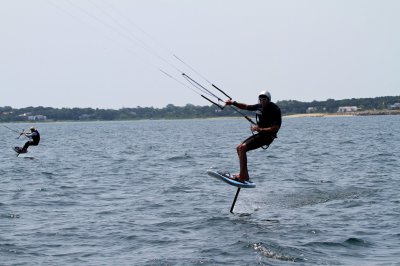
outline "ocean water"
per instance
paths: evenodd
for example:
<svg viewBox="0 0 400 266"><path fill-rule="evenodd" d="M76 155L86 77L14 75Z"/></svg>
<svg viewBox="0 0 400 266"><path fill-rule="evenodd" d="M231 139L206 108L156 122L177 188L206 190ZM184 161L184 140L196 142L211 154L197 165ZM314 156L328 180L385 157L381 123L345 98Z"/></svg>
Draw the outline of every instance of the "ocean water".
<svg viewBox="0 0 400 266"><path fill-rule="evenodd" d="M250 177L258 185L255 189L241 189L233 214L229 212L237 188L207 176L206 170L211 168L234 172L239 171L235 146L250 134L249 125L243 118L229 119L64 123L35 123L43 138L39 146L29 148L29 153L17 157L11 147L24 144L25 139L17 139L15 133L0 125L0 131L3 139L0 143L0 265L362 265L400 265L400 158L400 116L371 116L365 117L285 118L278 139L266 150L257 150L248 153ZM30 124L5 124L17 130L29 128Z"/></svg>

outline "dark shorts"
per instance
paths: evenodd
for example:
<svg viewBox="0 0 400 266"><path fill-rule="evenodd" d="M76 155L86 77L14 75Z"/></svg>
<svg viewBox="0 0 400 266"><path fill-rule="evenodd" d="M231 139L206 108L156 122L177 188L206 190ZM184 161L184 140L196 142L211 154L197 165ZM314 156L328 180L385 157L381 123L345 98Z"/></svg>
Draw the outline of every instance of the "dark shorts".
<svg viewBox="0 0 400 266"><path fill-rule="evenodd" d="M272 143L275 138L275 137L271 135L266 135L256 134L251 136L244 141L243 140L242 144L246 144L247 150L248 151L253 150L259 148L263 146L267 146L267 147Z"/></svg>
<svg viewBox="0 0 400 266"><path fill-rule="evenodd" d="M28 140L30 141L27 141L23 147L23 149L26 149L30 146L36 146L40 143L38 142L36 142L32 140Z"/></svg>

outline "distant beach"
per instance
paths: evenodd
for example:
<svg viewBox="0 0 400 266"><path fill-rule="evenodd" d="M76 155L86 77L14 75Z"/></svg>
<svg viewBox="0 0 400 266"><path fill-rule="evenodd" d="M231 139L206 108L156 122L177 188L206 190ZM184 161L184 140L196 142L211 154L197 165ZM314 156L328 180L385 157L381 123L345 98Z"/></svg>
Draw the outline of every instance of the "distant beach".
<svg viewBox="0 0 400 266"><path fill-rule="evenodd" d="M400 110L390 110L386 109L384 110L369 110L354 112L334 113L317 113L297 114L286 115L283 117L290 118L313 117L324 117L353 116L359 116L380 115L400 115Z"/></svg>

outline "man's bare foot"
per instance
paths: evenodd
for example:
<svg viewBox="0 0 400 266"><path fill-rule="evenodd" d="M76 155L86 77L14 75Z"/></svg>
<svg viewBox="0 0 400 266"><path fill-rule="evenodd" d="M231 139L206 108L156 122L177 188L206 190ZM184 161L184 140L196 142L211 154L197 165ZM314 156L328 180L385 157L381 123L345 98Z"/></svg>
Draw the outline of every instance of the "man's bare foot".
<svg viewBox="0 0 400 266"><path fill-rule="evenodd" d="M249 180L248 176L247 178L241 178L240 174L234 174L233 176L232 174L232 179L236 181L238 181L244 183L244 182Z"/></svg>

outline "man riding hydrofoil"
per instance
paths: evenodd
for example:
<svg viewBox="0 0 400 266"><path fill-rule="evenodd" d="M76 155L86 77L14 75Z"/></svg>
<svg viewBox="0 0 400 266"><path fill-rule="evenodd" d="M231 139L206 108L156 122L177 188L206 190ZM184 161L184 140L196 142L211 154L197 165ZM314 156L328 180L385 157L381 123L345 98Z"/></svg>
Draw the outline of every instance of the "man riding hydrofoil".
<svg viewBox="0 0 400 266"><path fill-rule="evenodd" d="M30 130L32 132L28 133L24 133L26 132L20 133L20 135L24 135L30 139L30 140L26 142L22 148L21 147L19 153L27 153L27 150L29 146L36 146L39 144L40 140L40 133L33 127L31 127Z"/></svg>
<svg viewBox="0 0 400 266"><path fill-rule="evenodd" d="M240 109L256 112L257 124L250 127L253 134L236 147L240 164L240 170L239 174L233 176L235 180L242 182L249 180L249 177L247 165L247 151L253 150L264 146L268 147L277 137L277 133L281 127L282 119L280 108L275 103L271 102L271 94L267 91L262 91L259 95L259 103L253 105L249 105L230 100L225 101L226 105L232 105ZM255 135L254 132L258 132Z"/></svg>

